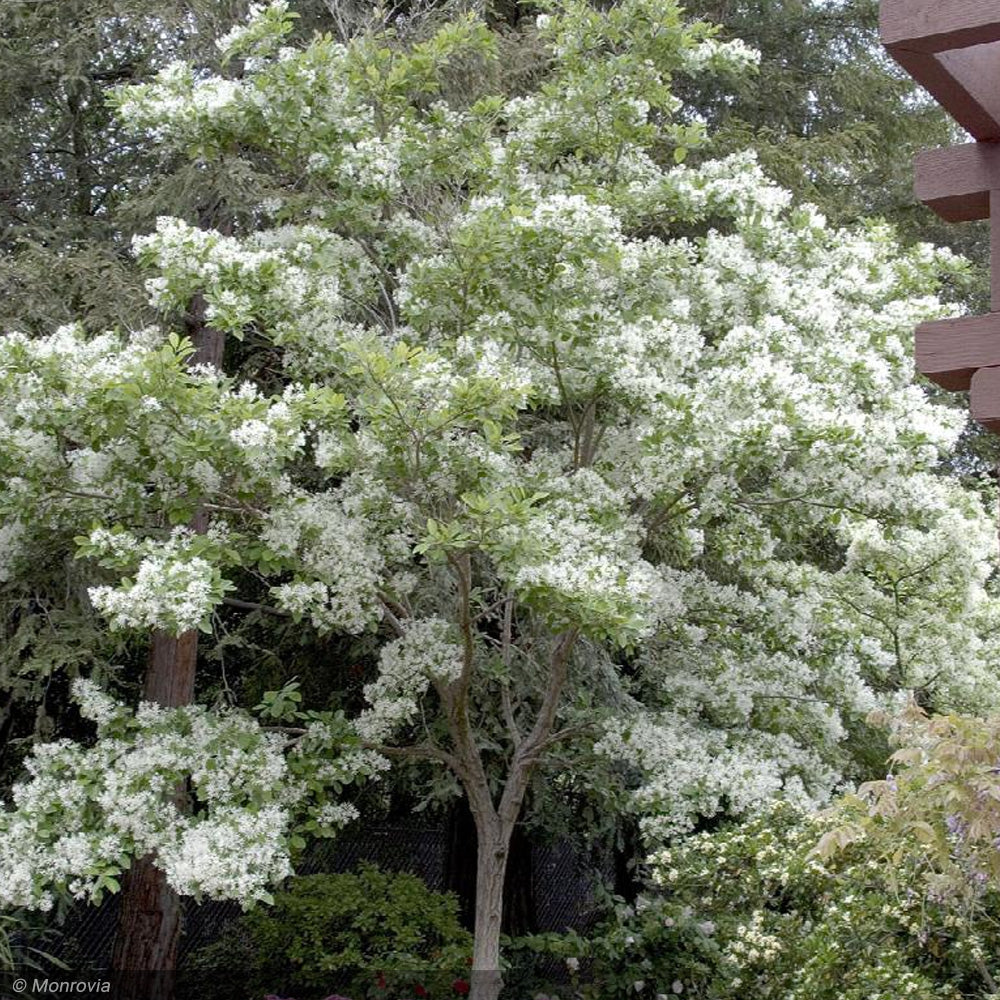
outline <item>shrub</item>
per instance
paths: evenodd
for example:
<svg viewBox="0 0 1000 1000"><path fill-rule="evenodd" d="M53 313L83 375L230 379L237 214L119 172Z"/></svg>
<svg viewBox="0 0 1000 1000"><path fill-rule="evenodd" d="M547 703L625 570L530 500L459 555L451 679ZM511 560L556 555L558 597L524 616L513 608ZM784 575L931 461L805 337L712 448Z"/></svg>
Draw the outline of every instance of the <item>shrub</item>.
<svg viewBox="0 0 1000 1000"><path fill-rule="evenodd" d="M459 924L457 902L452 895L432 892L416 875L384 872L367 864L354 873L308 875L290 879L287 889L276 894L273 906L252 911L238 920L217 942L197 952L190 964L196 969L232 969L237 963L248 971L240 996L278 993L302 999L308 996L324 997L337 990L356 1000L428 996L433 999L460 995L471 955L471 935Z"/></svg>
<svg viewBox="0 0 1000 1000"><path fill-rule="evenodd" d="M649 891L632 907L619 902L590 936L544 936L522 940L521 946L561 958L587 982L572 984L587 1000L620 1000L661 995L710 1000L953 1000L995 997L996 955L1000 953L1000 893L985 888L974 906L956 907L950 897L929 897L922 869L905 864L889 867L879 844L857 841L824 861L815 847L841 816L808 816L781 803L762 816L738 826L693 836L653 856Z"/></svg>

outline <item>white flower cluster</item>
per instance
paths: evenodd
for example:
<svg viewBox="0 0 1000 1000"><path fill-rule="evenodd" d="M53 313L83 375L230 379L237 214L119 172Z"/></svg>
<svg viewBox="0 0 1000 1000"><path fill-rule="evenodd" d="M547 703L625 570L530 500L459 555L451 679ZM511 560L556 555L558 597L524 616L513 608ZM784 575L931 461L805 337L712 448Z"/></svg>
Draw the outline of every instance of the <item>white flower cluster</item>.
<svg viewBox="0 0 1000 1000"><path fill-rule="evenodd" d="M378 591L384 568L384 559L369 539L364 521L345 513L341 498L335 494L293 495L269 513L261 534L263 543L297 573L297 580L273 587L272 593L278 605L296 616L309 615L314 626L322 631L335 629L359 634L381 618Z"/></svg>
<svg viewBox="0 0 1000 1000"><path fill-rule="evenodd" d="M150 627L178 634L196 628L205 621L220 599L218 571L205 559L198 557L180 559L165 553L147 556L140 562L134 581L126 581L118 587L103 585L89 588L88 593L93 606L110 621L112 628L120 629Z"/></svg>
<svg viewBox="0 0 1000 1000"><path fill-rule="evenodd" d="M463 662L462 649L455 643L450 624L438 617L408 622L406 634L383 647L379 661L379 674L377 680L365 686L364 695L370 706L361 713L356 722L357 731L367 742L382 742L401 726L413 720L418 711L419 702L432 680L447 683L460 677Z"/></svg>
<svg viewBox="0 0 1000 1000"><path fill-rule="evenodd" d="M683 65L685 70L692 73L715 72L725 71L738 73L759 65L761 58L760 52L750 47L741 38L723 42L713 39L708 39L685 51Z"/></svg>
<svg viewBox="0 0 1000 1000"><path fill-rule="evenodd" d="M200 707L165 709L143 704L134 716L88 680L76 680L73 689L83 715L98 723L98 739L90 748L65 740L38 746L27 760L28 779L13 787L13 809L0 810L0 905L49 910L61 893L85 900L119 885L117 879L133 860L151 853L171 884L181 894L236 900L246 906L269 897L268 889L291 873L290 842L298 812L308 807L309 790L288 766L283 739L240 713L214 714ZM356 816L351 804L324 802L315 811L330 832ZM359 774L371 765L365 758L344 756L336 773L343 779ZM190 812L177 808L178 788L188 781L198 805Z"/></svg>
<svg viewBox="0 0 1000 1000"><path fill-rule="evenodd" d="M81 677L76 679L73 684L73 696L77 703L81 716L96 723L100 727L109 726L122 712L122 705L117 702L100 687L97 683L90 679Z"/></svg>
<svg viewBox="0 0 1000 1000"><path fill-rule="evenodd" d="M106 565L125 566L134 561L139 562L133 578L126 578L117 586L103 585L90 587L87 592L94 607L110 621L111 627L121 629L150 627L179 634L202 625L222 598L227 587L216 564L204 556L191 553L194 537L188 529L178 528L164 541L149 539L140 541L128 533L98 528L91 533L86 551L101 555ZM224 538L216 529L210 539L220 543Z"/></svg>
<svg viewBox="0 0 1000 1000"><path fill-rule="evenodd" d="M620 499L595 472L583 468L570 477L551 478L541 484L548 497L521 523L499 528L497 539L501 571L506 574L512 586L557 622L575 622L586 628L624 637L650 635L661 617L679 610L668 585L658 570L640 557L640 526L621 509Z"/></svg>
<svg viewBox="0 0 1000 1000"><path fill-rule="evenodd" d="M234 55L252 48L254 42L267 40L269 36L268 28L270 23L280 23L289 10L288 0L272 0L268 3L250 3L245 23L236 25L228 32L216 40L216 46L223 55Z"/></svg>
<svg viewBox="0 0 1000 1000"><path fill-rule="evenodd" d="M286 226L238 239L191 226L181 220L161 216L154 233L133 238L133 249L143 264L159 273L146 282L152 305L164 309L183 307L193 293L205 295L207 320L220 329L242 336L245 328L254 323L276 341L295 343L315 337L314 327L327 325L344 311L347 299L366 294L372 270L361 249L335 234L313 226Z"/></svg>
<svg viewBox="0 0 1000 1000"><path fill-rule="evenodd" d="M596 744L597 751L639 768L647 776L633 798L644 836L654 843L691 831L699 817L711 817L724 808L731 815L749 814L778 797L802 807L814 807L828 796L838 779L836 772L823 766L816 752L797 746L791 737L751 731L736 733L713 730L674 713L657 716L631 713L628 718L610 723L605 736ZM814 787L808 791L801 776L806 775Z"/></svg>
<svg viewBox="0 0 1000 1000"><path fill-rule="evenodd" d="M143 129L159 138L183 135L220 115L234 112L240 106L243 89L239 82L215 76L204 78L196 76L189 64L177 61L161 70L154 83L137 88L126 95L119 105L120 113L134 128Z"/></svg>
<svg viewBox="0 0 1000 1000"><path fill-rule="evenodd" d="M267 805L255 811L243 807L217 809L212 817L184 828L180 835L158 849L157 862L164 872L170 885L181 894L220 899L237 899L245 902L268 898L268 887L276 885L293 872L285 840L291 825L289 809L278 805Z"/></svg>
<svg viewBox="0 0 1000 1000"><path fill-rule="evenodd" d="M292 26L285 0L278 0L267 5L253 4L248 21L232 29L216 43L225 56L245 55L244 74L240 80L197 74L189 64L175 63L163 69L151 83L128 88L118 99L119 113L130 128L176 143L197 142L208 131L217 142L221 135L252 132L265 143L278 137L292 120L298 122L298 142L278 139L282 156L287 156L297 145L304 166L357 196L382 199L399 189L398 171L405 135L390 129L386 135L377 130L373 110L352 85L347 46L321 42L303 51L280 45Z"/></svg>
<svg viewBox="0 0 1000 1000"><path fill-rule="evenodd" d="M779 937L764 930L765 915L762 910L752 912L750 922L741 924L736 928L735 937L728 943L724 952L724 958L740 969L764 964L775 959L782 950L782 943Z"/></svg>

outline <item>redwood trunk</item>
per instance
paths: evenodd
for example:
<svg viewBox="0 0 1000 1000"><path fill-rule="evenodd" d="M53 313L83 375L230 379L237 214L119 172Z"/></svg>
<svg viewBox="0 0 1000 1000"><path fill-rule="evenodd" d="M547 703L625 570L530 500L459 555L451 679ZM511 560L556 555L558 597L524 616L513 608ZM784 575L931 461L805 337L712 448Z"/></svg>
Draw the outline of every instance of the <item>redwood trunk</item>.
<svg viewBox="0 0 1000 1000"><path fill-rule="evenodd" d="M156 867L150 856L134 862L124 881L119 926L114 945L112 966L116 974L117 1000L169 1000L173 995L173 977L176 969L181 927L181 904L178 895L167 885L164 873Z"/></svg>
<svg viewBox="0 0 1000 1000"><path fill-rule="evenodd" d="M112 957L112 969L119 974L119 995L133 997L137 1000L170 1000L173 994L173 973L177 966L182 914L180 898L166 882L165 876L155 865L153 857L148 856L134 862L123 883L122 903ZM161 631L153 632L143 693L144 700L166 707L176 707L193 703L198 643L198 630L190 630L177 637ZM222 333L204 324L205 302L201 295L194 297L186 324L195 349L191 363L222 368L224 341ZM204 533L208 527L208 516L200 509L189 524L195 532ZM183 808L183 789L178 789L178 806Z"/></svg>
<svg viewBox="0 0 1000 1000"><path fill-rule="evenodd" d="M123 883L122 903L112 957L112 968L119 976L119 999L130 998L137 1000L169 1000L173 991L172 973L176 970L182 915L179 895L167 885L163 872L156 867L152 857L148 856L134 862ZM198 637L196 631L189 631L177 637L158 631L153 636L143 694L144 700L168 707L176 707L193 702Z"/></svg>
<svg viewBox="0 0 1000 1000"><path fill-rule="evenodd" d="M153 635L143 693L144 700L166 707L176 707L189 704L193 701L198 638L197 630L191 630L178 637L157 630ZM204 516L194 518L195 530L205 530L201 526Z"/></svg>

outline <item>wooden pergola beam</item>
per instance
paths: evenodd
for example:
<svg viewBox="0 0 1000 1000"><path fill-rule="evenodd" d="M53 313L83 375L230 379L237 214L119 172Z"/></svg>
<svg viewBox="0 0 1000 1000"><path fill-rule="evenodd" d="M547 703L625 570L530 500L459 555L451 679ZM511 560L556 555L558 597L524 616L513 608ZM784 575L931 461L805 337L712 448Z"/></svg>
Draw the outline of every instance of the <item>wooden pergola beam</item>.
<svg viewBox="0 0 1000 1000"><path fill-rule="evenodd" d="M1000 5L994 0L882 0L880 10L880 31L883 44L887 47L899 47L906 50L932 53L978 45L987 42L1000 40Z"/></svg>
<svg viewBox="0 0 1000 1000"><path fill-rule="evenodd" d="M968 390L977 369L1000 366L1000 313L991 313L983 316L975 316L924 323L917 327L915 337L916 360L918 370L943 388L952 391Z"/></svg>
<svg viewBox="0 0 1000 1000"><path fill-rule="evenodd" d="M1000 143L979 142L923 151L916 156L914 190L917 198L947 222L961 222L990 218L990 192L1000 190Z"/></svg>
<svg viewBox="0 0 1000 1000"><path fill-rule="evenodd" d="M993 0L881 0L880 31L883 44L896 61L919 83L977 140L1000 140L1000 4Z"/></svg>

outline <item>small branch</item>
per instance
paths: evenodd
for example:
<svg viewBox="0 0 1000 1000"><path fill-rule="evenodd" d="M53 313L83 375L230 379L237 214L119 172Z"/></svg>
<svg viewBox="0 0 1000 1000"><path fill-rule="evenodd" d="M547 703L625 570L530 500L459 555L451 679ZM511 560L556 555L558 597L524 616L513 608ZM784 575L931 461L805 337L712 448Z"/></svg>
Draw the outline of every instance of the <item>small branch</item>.
<svg viewBox="0 0 1000 1000"><path fill-rule="evenodd" d="M564 632L550 654L548 684L534 724L528 736L522 741L513 758L501 798L498 814L503 827L512 829L520 812L527 789L531 770L551 736L559 703L568 673L569 660L580 631L578 627L573 627Z"/></svg>
<svg viewBox="0 0 1000 1000"><path fill-rule="evenodd" d="M259 612L285 618L291 617L290 613L276 607L253 602L244 601L239 599L227 597L223 599L222 603L227 606L242 610Z"/></svg>
<svg viewBox="0 0 1000 1000"><path fill-rule="evenodd" d="M803 695L777 694L757 692L750 696L755 699L767 700L790 701L794 701L813 704L826 705L832 704L825 699Z"/></svg>
<svg viewBox="0 0 1000 1000"><path fill-rule="evenodd" d="M505 668L509 668L511 659L514 599L511 595L505 599L504 608L501 644L501 657ZM502 708L506 725L516 751L519 747L522 739L512 704L509 686L505 677L501 683L501 696Z"/></svg>
<svg viewBox="0 0 1000 1000"><path fill-rule="evenodd" d="M505 596L485 607L472 619L476 624L489 616L508 601L510 597Z"/></svg>
<svg viewBox="0 0 1000 1000"><path fill-rule="evenodd" d="M509 668L511 657L513 622L513 614L514 600L512 596L508 596L505 603L503 620L501 653L504 666Z"/></svg>
<svg viewBox="0 0 1000 1000"><path fill-rule="evenodd" d="M809 506L836 511L845 511L865 517L870 517L871 513L863 509L845 504L830 503L809 498L808 494L779 498L743 498L733 501L736 505L749 508L760 507L776 506L788 503L801 503Z"/></svg>
<svg viewBox="0 0 1000 1000"><path fill-rule="evenodd" d="M373 750L387 757L410 760L430 760L445 764L450 768L461 778L464 772L461 761L452 754L430 743L398 747L367 743L362 745L366 749Z"/></svg>
<svg viewBox="0 0 1000 1000"><path fill-rule="evenodd" d="M461 676L456 683L456 699L466 699L470 685L475 655L474 625L471 610L472 576L471 556L466 552L454 557L449 557L449 561L455 571L458 590L458 615L463 647L463 664Z"/></svg>
<svg viewBox="0 0 1000 1000"><path fill-rule="evenodd" d="M57 485L51 485L50 488L54 491L69 496L84 499L93 499L108 502L112 502L114 498L107 495L95 492L74 490L63 488Z"/></svg>
<svg viewBox="0 0 1000 1000"><path fill-rule="evenodd" d="M533 759L537 759L543 751L547 750L570 738L595 729L596 724L591 722L567 727L552 734L546 738L539 744L534 753Z"/></svg>
<svg viewBox="0 0 1000 1000"><path fill-rule="evenodd" d="M974 960L990 992L995 995L998 991L998 985L982 958L974 955Z"/></svg>
<svg viewBox="0 0 1000 1000"><path fill-rule="evenodd" d="M537 718L528 742L532 745L540 742L547 737L553 726L560 697L566 680L570 655L579 635L579 627L574 627L563 633L550 657L549 683Z"/></svg>
<svg viewBox="0 0 1000 1000"><path fill-rule="evenodd" d="M379 599L382 606L385 619L396 634L400 638L405 635L406 630L396 612L400 610L399 606L389 600L384 596L380 594Z"/></svg>
<svg viewBox="0 0 1000 1000"><path fill-rule="evenodd" d="M521 734L517 725L510 694L509 686L504 681L501 685L501 698L502 708L506 726L512 741L515 751L519 748L522 740Z"/></svg>

